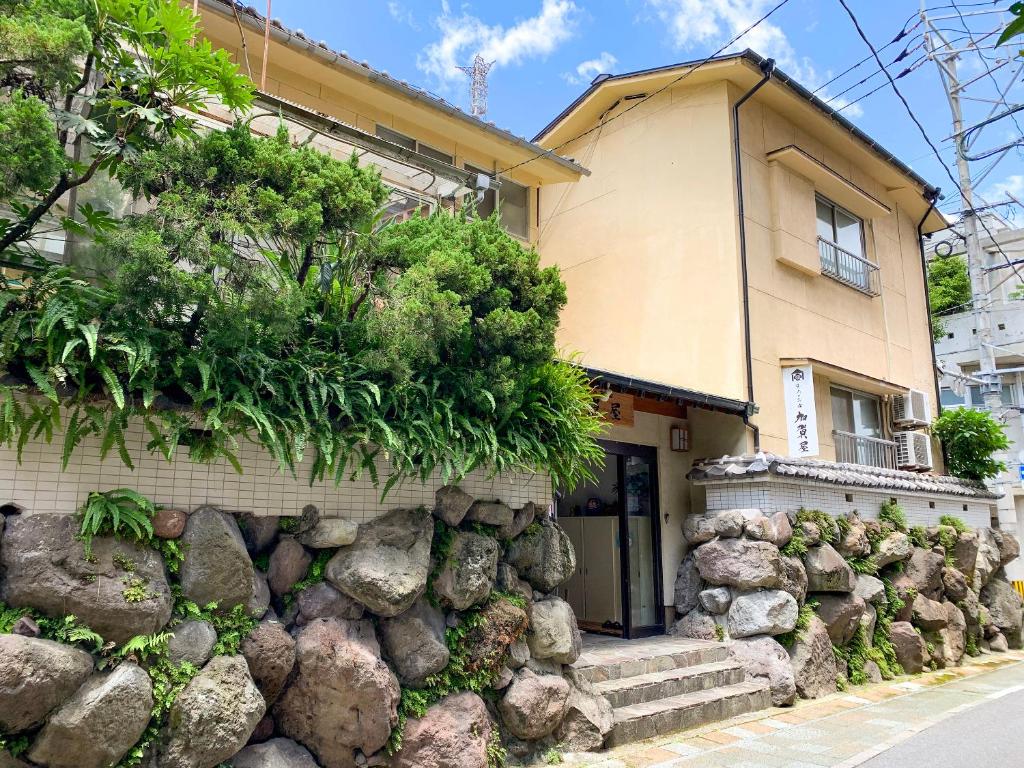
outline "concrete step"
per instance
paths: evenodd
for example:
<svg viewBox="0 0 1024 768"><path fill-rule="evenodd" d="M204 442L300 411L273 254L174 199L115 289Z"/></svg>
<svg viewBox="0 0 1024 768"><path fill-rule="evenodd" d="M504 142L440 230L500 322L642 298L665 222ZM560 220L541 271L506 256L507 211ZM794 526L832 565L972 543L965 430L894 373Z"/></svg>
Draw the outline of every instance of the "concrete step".
<svg viewBox="0 0 1024 768"><path fill-rule="evenodd" d="M758 680L742 682L626 706L613 709L614 725L605 742L607 748L645 739L657 737L763 709L770 706L770 693L766 682Z"/></svg>
<svg viewBox="0 0 1024 768"><path fill-rule="evenodd" d="M602 681L594 684L595 690L604 696L614 708L628 706L743 682L746 677L744 669L736 661L718 661L664 670L645 674Z"/></svg>
<svg viewBox="0 0 1024 768"><path fill-rule="evenodd" d="M584 653L574 666L581 676L593 683L639 676L681 668L724 661L728 658L728 647L723 643L685 639L676 641L666 638L658 638L659 642L632 641L619 652L610 653L605 650L598 652Z"/></svg>

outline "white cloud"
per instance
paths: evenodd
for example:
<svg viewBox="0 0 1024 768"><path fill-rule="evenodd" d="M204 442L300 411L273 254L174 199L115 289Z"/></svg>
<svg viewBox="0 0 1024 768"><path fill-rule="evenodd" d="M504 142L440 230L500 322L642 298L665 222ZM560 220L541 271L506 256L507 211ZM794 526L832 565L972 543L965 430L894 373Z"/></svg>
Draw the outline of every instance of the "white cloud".
<svg viewBox="0 0 1024 768"><path fill-rule="evenodd" d="M465 79L465 75L458 70L457 66L469 64L471 58L478 53L497 67L521 63L525 59L549 54L573 34L579 9L573 0L543 0L541 8L537 15L522 20L507 29L500 25L488 25L477 17L465 12L460 16L453 16L447 1L442 4L443 14L434 21L441 33L440 39L426 47L418 58L417 65L424 72L437 78L441 83Z"/></svg>
<svg viewBox="0 0 1024 768"><path fill-rule="evenodd" d="M591 82L598 74L610 73L617 63L617 57L606 51L595 58L584 61L577 65L574 72L563 73L563 78L570 84L577 85Z"/></svg>
<svg viewBox="0 0 1024 768"><path fill-rule="evenodd" d="M1024 197L1024 175L1014 174L1007 177L1002 181L994 183L986 188L982 196L986 200L990 202L995 202L1005 198L1009 195L1018 198Z"/></svg>
<svg viewBox="0 0 1024 768"><path fill-rule="evenodd" d="M402 3L395 0L390 0L387 4L387 8L390 16L396 21L402 24L406 24L414 29L419 29L412 11L405 7Z"/></svg>
<svg viewBox="0 0 1024 768"><path fill-rule="evenodd" d="M667 28L675 48L689 50L698 46L712 46L716 48L752 25L776 4L773 0L646 0L647 4ZM826 78L821 77L810 59L798 55L782 29L767 19L739 38L726 52L752 49L764 56L774 58L781 69L812 90L819 86ZM858 104L843 111L847 117L859 117L863 112ZM850 102L844 99L838 99L829 104L838 110ZM828 101L829 94L825 91L817 95Z"/></svg>

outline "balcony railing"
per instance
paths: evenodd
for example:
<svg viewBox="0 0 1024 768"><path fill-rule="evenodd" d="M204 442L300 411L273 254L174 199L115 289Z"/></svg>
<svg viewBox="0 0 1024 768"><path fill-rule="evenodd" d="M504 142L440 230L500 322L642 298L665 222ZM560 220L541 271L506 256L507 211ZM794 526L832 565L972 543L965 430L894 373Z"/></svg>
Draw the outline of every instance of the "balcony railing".
<svg viewBox="0 0 1024 768"><path fill-rule="evenodd" d="M896 469L896 443L888 440L858 435L837 430L833 432L835 442L836 460L843 463L850 463L883 468Z"/></svg>
<svg viewBox="0 0 1024 768"><path fill-rule="evenodd" d="M870 296L878 296L880 292L880 278L878 266L864 258L844 249L832 242L819 236L818 243L822 272L833 279Z"/></svg>

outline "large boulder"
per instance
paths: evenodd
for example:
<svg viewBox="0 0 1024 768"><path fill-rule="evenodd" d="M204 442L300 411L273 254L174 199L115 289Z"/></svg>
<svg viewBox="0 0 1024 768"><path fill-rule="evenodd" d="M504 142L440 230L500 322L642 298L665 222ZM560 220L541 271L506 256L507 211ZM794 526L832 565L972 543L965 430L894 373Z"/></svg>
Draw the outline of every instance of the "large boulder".
<svg viewBox="0 0 1024 768"><path fill-rule="evenodd" d="M826 627L819 617L814 616L806 628L799 632L789 652L797 690L801 697L811 699L828 695L836 691L837 671L832 643Z"/></svg>
<svg viewBox="0 0 1024 768"><path fill-rule="evenodd" d="M40 725L49 713L72 696L93 670L93 658L86 652L48 640L14 635L0 634L0 734L15 734Z"/></svg>
<svg viewBox="0 0 1024 768"><path fill-rule="evenodd" d="M237 523L251 555L258 555L268 550L277 537L279 529L279 518L275 516L258 516L251 513L245 513L237 516Z"/></svg>
<svg viewBox="0 0 1024 768"><path fill-rule="evenodd" d="M960 533L952 554L954 567L972 580L975 571L979 549L979 539L977 531L968 529Z"/></svg>
<svg viewBox="0 0 1024 768"><path fill-rule="evenodd" d="M853 591L856 584L856 574L852 569L833 547L827 543L822 543L817 546L809 548L804 557L804 561L808 582L808 592L829 592L848 593Z"/></svg>
<svg viewBox="0 0 1024 768"><path fill-rule="evenodd" d="M272 704L279 696L294 666L296 656L295 651L295 641L282 624L276 621L265 621L258 625L244 640L241 645L241 652L247 663L254 682L268 705Z"/></svg>
<svg viewBox="0 0 1024 768"><path fill-rule="evenodd" d="M161 752L160 768L211 768L226 760L244 747L266 710L265 702L249 674L246 662L241 656L215 656L180 693L171 708L168 720L167 740Z"/></svg>
<svg viewBox="0 0 1024 768"><path fill-rule="evenodd" d="M505 656L506 652L513 652L518 641L522 639L528 625L528 617L526 611L504 598L487 604L480 614L481 621L470 629L464 639L464 646L468 651L465 667L471 673L485 669L496 671ZM530 652L527 646L526 653Z"/></svg>
<svg viewBox="0 0 1024 768"><path fill-rule="evenodd" d="M993 529L992 532L995 537L997 543L1000 559L1000 566L1004 566L1018 558L1020 554L1020 545L1018 540L1011 534L1001 530Z"/></svg>
<svg viewBox="0 0 1024 768"><path fill-rule="evenodd" d="M517 569L520 576L541 592L550 593L572 576L576 567L576 557L571 541L558 525L546 519L541 519L541 525L525 532L509 543L506 555L506 561Z"/></svg>
<svg viewBox="0 0 1024 768"><path fill-rule="evenodd" d="M732 602L732 590L728 587L722 586L708 589L701 591L698 596L700 606L709 613L715 615L721 615L726 613L729 609Z"/></svg>
<svg viewBox="0 0 1024 768"><path fill-rule="evenodd" d="M519 536L527 527L533 523L540 509L532 502L527 502L524 506L513 512L513 520L510 524L501 526L498 531L499 537L505 540L510 540Z"/></svg>
<svg viewBox="0 0 1024 768"><path fill-rule="evenodd" d="M319 768L308 750L290 739L282 738L276 738L257 744L252 744L233 756L227 763L232 768Z"/></svg>
<svg viewBox="0 0 1024 768"><path fill-rule="evenodd" d="M390 661L402 684L413 687L421 687L429 676L442 670L448 663L450 654L445 639L445 615L422 596L405 612L397 617L382 619L379 626L384 655Z"/></svg>
<svg viewBox="0 0 1024 768"><path fill-rule="evenodd" d="M737 639L729 645L729 656L741 663L749 677L766 680L770 689L772 705L777 706L787 706L792 704L796 697L796 687L793 670L788 653L776 640L768 636L757 636Z"/></svg>
<svg viewBox="0 0 1024 768"><path fill-rule="evenodd" d="M698 571L704 580L715 585L729 585L743 591L764 588L776 589L782 585L784 572L781 556L777 547L767 542L742 539L719 539L704 544L696 550L695 560Z"/></svg>
<svg viewBox="0 0 1024 768"><path fill-rule="evenodd" d="M467 493L457 486L447 485L437 490L435 494L435 505L433 515L451 527L456 527L462 522L474 502L474 497Z"/></svg>
<svg viewBox="0 0 1024 768"><path fill-rule="evenodd" d="M509 506L499 501L475 501L466 514L465 520L502 528L513 525L515 515Z"/></svg>
<svg viewBox="0 0 1024 768"><path fill-rule="evenodd" d="M691 547L696 547L713 539L716 535L711 521L702 515L690 515L684 518L683 525L683 536Z"/></svg>
<svg viewBox="0 0 1024 768"><path fill-rule="evenodd" d="M258 569L254 569L251 593L245 607L249 616L259 619L265 615L270 605L271 595L267 575Z"/></svg>
<svg viewBox="0 0 1024 768"><path fill-rule="evenodd" d="M945 595L948 599L954 602L958 602L963 601L971 590L964 574L956 568L946 567L942 569L941 576Z"/></svg>
<svg viewBox="0 0 1024 768"><path fill-rule="evenodd" d="M335 548L349 545L355 540L358 530L358 523L342 518L322 518L310 529L298 535L298 540L302 545L315 549Z"/></svg>
<svg viewBox="0 0 1024 768"><path fill-rule="evenodd" d="M671 634L682 637L705 640L716 640L724 630L720 628L713 616L700 607L697 607L678 620L672 629Z"/></svg>
<svg viewBox="0 0 1024 768"><path fill-rule="evenodd" d="M905 560L912 554L913 546L908 535L898 531L893 531L879 541L876 551L873 556L877 567L882 568L896 562Z"/></svg>
<svg viewBox="0 0 1024 768"><path fill-rule="evenodd" d="M558 744L565 750L571 752L584 752L601 750L606 737L613 727L613 711L608 701L602 696L593 692L592 687L580 680L570 680L570 693L563 719L555 733Z"/></svg>
<svg viewBox="0 0 1024 768"><path fill-rule="evenodd" d="M0 556L0 601L12 606L35 609L52 618L73 615L106 640L121 644L135 636L157 633L171 618L173 600L162 557L153 549L108 536L94 538L91 544L92 556L87 559L79 533L79 522L76 515L39 514L13 516L8 519ZM125 595L127 577L142 582L146 596L143 600L129 600ZM124 568L130 563L130 575Z"/></svg>
<svg viewBox="0 0 1024 768"><path fill-rule="evenodd" d="M787 513L782 511L774 513L770 516L773 532L772 542L782 549L792 539L793 533L792 524Z"/></svg>
<svg viewBox="0 0 1024 768"><path fill-rule="evenodd" d="M190 515L182 540L185 548L185 558L180 571L180 581L184 596L200 605L216 602L222 610L229 611L237 605L247 605L253 591L253 565L240 530L233 517L212 507L204 506Z"/></svg>
<svg viewBox="0 0 1024 768"><path fill-rule="evenodd" d="M848 528L837 543L835 548L844 558L855 557L863 557L871 554L871 545L868 539L866 526L855 513L847 516Z"/></svg>
<svg viewBox="0 0 1024 768"><path fill-rule="evenodd" d="M886 597L884 583L877 577L866 574L857 574L856 583L854 594L870 604L885 602Z"/></svg>
<svg viewBox="0 0 1024 768"><path fill-rule="evenodd" d="M488 745L493 727L484 701L473 692L462 692L445 697L429 708L423 717L408 720L404 729L401 748L391 760L391 768L488 768Z"/></svg>
<svg viewBox="0 0 1024 768"><path fill-rule="evenodd" d="M422 509L397 509L359 527L359 532L354 543L339 550L328 563L325 570L325 578L341 591L364 605L380 617L394 617L407 610L424 591L430 570L430 551L433 532L433 523L430 513Z"/></svg>
<svg viewBox="0 0 1024 768"><path fill-rule="evenodd" d="M699 594L703 588L703 582L697 569L693 552L691 550L683 559L678 568L674 588L674 599L677 615L684 615L697 606Z"/></svg>
<svg viewBox="0 0 1024 768"><path fill-rule="evenodd" d="M942 665L947 667L959 664L965 654L966 644L966 621L962 612L954 603L946 602L942 604L946 612L946 625L937 632L939 642L936 645L936 654L940 656Z"/></svg>
<svg viewBox="0 0 1024 768"><path fill-rule="evenodd" d="M327 582L319 582L299 591L296 597L296 604L298 608L296 623L303 626L318 618L336 618L350 620L357 620L363 618L364 606L349 596L339 591Z"/></svg>
<svg viewBox="0 0 1024 768"><path fill-rule="evenodd" d="M148 674L135 664L122 663L110 673L94 675L81 686L76 693L50 716L28 753L30 761L50 768L104 768L117 763L141 737L149 723L153 704L152 685Z"/></svg>
<svg viewBox="0 0 1024 768"><path fill-rule="evenodd" d="M783 590L765 590L738 595L733 599L728 615L728 632L733 639L763 634L772 635L782 634L793 630L797 620L798 606L794 597Z"/></svg>
<svg viewBox="0 0 1024 768"><path fill-rule="evenodd" d="M912 604L912 623L916 626L928 631L939 630L947 625L947 614L943 603L928 598L918 593Z"/></svg>
<svg viewBox="0 0 1024 768"><path fill-rule="evenodd" d="M988 613L990 623L997 627L1005 637L1010 648L1020 648L1022 644L1022 598L1005 579L1005 574L999 572L981 589L980 598Z"/></svg>
<svg viewBox="0 0 1024 768"><path fill-rule="evenodd" d="M173 629L173 633L167 642L168 655L172 663L177 664L187 662L198 668L203 666L210 657L217 640L217 633L212 624L203 620L190 620L177 625Z"/></svg>
<svg viewBox="0 0 1024 768"><path fill-rule="evenodd" d="M897 660L900 665L907 674L914 674L919 673L923 670L926 651L925 641L909 622L893 622L890 627L890 639L894 647Z"/></svg>
<svg viewBox="0 0 1024 768"><path fill-rule="evenodd" d="M710 522L715 535L724 538L735 538L742 535L745 523L745 517L742 510L736 509L706 512L706 517Z"/></svg>
<svg viewBox="0 0 1024 768"><path fill-rule="evenodd" d="M517 671L511 683L498 703L498 710L508 731L515 737L531 741L540 739L552 733L562 721L568 702L571 687L562 677L554 675L537 675L526 667Z"/></svg>
<svg viewBox="0 0 1024 768"><path fill-rule="evenodd" d="M383 748L398 720L399 684L396 677L381 659L372 624L368 621L350 622L334 619L318 619L305 626L298 635L296 644L297 674L275 705L273 714L279 731L310 749L324 768L353 768L356 749L369 756Z"/></svg>
<svg viewBox="0 0 1024 768"><path fill-rule="evenodd" d="M496 540L488 536L470 532L457 532L453 538L448 556L438 571L433 584L435 593L446 606L458 611L464 611L488 598L495 582L500 549Z"/></svg>
<svg viewBox="0 0 1024 768"><path fill-rule="evenodd" d="M1000 567L1001 559L1001 554L999 546L999 540L994 530L990 528L982 528L977 530L978 540L978 550L976 558L974 586L979 588L987 584Z"/></svg>
<svg viewBox="0 0 1024 768"><path fill-rule="evenodd" d="M789 593L802 605L805 600L808 589L808 579L806 569L800 557L783 555L782 560L784 575L780 588Z"/></svg>
<svg viewBox="0 0 1024 768"><path fill-rule="evenodd" d="M290 591L294 585L306 577L309 567L312 562L312 555L294 537L282 537L270 556L267 574L268 585L274 596L281 597Z"/></svg>
<svg viewBox="0 0 1024 768"><path fill-rule="evenodd" d="M904 574L912 583L918 593L934 600L940 597L942 590L942 570L945 565L944 556L933 551L920 548L915 548L910 558L905 565Z"/></svg>
<svg viewBox="0 0 1024 768"><path fill-rule="evenodd" d="M531 604L528 610L530 629L527 635L527 640L533 659L549 659L560 664L572 664L578 659L582 651L582 641L573 610L567 602L555 596L550 596Z"/></svg>
<svg viewBox="0 0 1024 768"><path fill-rule="evenodd" d="M833 644L840 647L844 646L852 640L860 625L860 621L866 609L865 601L853 594L821 594L814 597L819 603L817 610L818 615L826 626L830 638Z"/></svg>

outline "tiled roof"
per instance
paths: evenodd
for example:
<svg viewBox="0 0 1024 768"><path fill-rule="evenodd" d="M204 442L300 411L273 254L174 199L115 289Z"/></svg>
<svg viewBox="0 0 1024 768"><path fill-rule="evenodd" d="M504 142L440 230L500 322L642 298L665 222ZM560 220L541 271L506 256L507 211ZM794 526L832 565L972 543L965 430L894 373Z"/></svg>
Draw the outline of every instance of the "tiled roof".
<svg viewBox="0 0 1024 768"><path fill-rule="evenodd" d="M759 453L755 455L727 456L717 459L701 459L696 461L686 478L695 481L725 481L733 479L749 479L769 475L831 483L836 485L862 487L883 490L944 494L966 497L994 499L1001 496L982 484L949 476L928 474L812 459L785 457L767 453Z"/></svg>
<svg viewBox="0 0 1024 768"><path fill-rule="evenodd" d="M453 104L433 93L391 76L388 72L371 67L367 61L357 61L346 52L333 49L323 40L315 40L299 29L294 30L287 27L278 19L272 18L270 22L272 29L301 40L312 49L318 49L350 67L362 69L376 81L395 90L424 101L460 120L476 124L478 128L537 154L539 159L545 158L585 175L590 172L572 159L559 155L505 129L497 127L493 121L486 121L464 111L457 105ZM204 4L221 6L231 11L232 7L236 8L241 19L257 24L262 29L266 22L265 16L254 8L234 0L204 0Z"/></svg>

